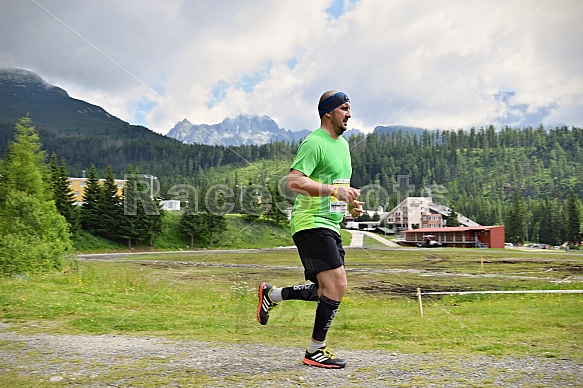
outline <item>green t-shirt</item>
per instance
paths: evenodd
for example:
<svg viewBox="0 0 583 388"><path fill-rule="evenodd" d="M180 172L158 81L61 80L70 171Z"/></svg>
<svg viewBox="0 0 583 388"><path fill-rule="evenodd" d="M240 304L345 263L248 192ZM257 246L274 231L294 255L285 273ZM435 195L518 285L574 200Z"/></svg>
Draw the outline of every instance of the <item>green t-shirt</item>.
<svg viewBox="0 0 583 388"><path fill-rule="evenodd" d="M335 141L324 129L319 128L308 135L300 145L296 158L291 168L301 172L311 179L324 184L350 186L350 180L352 172L351 161L348 142L341 136ZM346 203L330 196L318 197L312 197L308 195L298 194L292 211L291 224L291 231L292 235L301 230L322 227L329 228L339 232L340 230L339 224L343 219L347 207Z"/></svg>

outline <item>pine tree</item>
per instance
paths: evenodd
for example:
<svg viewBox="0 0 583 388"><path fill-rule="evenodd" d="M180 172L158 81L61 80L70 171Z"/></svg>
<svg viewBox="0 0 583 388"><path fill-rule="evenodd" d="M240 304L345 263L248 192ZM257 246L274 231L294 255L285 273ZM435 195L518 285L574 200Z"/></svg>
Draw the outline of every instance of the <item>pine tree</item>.
<svg viewBox="0 0 583 388"><path fill-rule="evenodd" d="M98 234L108 239L115 240L120 238L119 231L123 214L123 204L122 199L118 194L118 190L112 170L110 165L106 170L105 179L101 188L98 204L99 213L102 215L99 220L100 224L98 230Z"/></svg>
<svg viewBox="0 0 583 388"><path fill-rule="evenodd" d="M287 203L281 193L277 184L269 185L268 188L271 194L271 205L268 212L265 216L277 225L286 225L288 222L288 218L285 212L285 208L282 209Z"/></svg>
<svg viewBox="0 0 583 388"><path fill-rule="evenodd" d="M158 200L156 198L154 201L156 206L158 210L158 214L146 214L144 211L144 217L141 219L144 224L144 228L146 232L146 236L149 240L149 246L153 248L154 242L154 238L162 232L163 226L163 219L166 213L163 209Z"/></svg>
<svg viewBox="0 0 583 388"><path fill-rule="evenodd" d="M8 147L5 160L0 167L2 179L0 186L0 225L0 273L6 274L27 273L38 273L59 270L63 267L65 257L72 248L67 221L57 210L49 183L47 167L45 163L45 153L36 131L29 118L23 118L16 125L14 140Z"/></svg>
<svg viewBox="0 0 583 388"><path fill-rule="evenodd" d="M559 233L559 229L560 220L558 208L556 201L550 200L547 196L539 205L536 211L536 222L538 225L538 234L539 238L536 239L542 243L552 245L559 245L561 240Z"/></svg>
<svg viewBox="0 0 583 388"><path fill-rule="evenodd" d="M53 153L51 157L50 166L51 177L50 178L50 183L55 200L55 204L61 215L63 215L69 224L70 229L73 234L77 232L80 226L79 223L79 212L77 207L75 204L75 197L70 185L64 160L58 165L57 155Z"/></svg>
<svg viewBox="0 0 583 388"><path fill-rule="evenodd" d="M212 193L212 190L207 190L207 195L205 195L205 211L200 214L200 216L205 224L204 233L208 236L209 242L209 246L213 246L213 236L219 235L227 229L227 221L225 215L229 210L225 205L226 201L223 190L218 190L214 196L208 194Z"/></svg>
<svg viewBox="0 0 583 388"><path fill-rule="evenodd" d="M573 189L572 188L567 198L565 207L566 223L566 241L568 241L572 244L577 244L581 242L581 215L580 204L578 199Z"/></svg>
<svg viewBox="0 0 583 388"><path fill-rule="evenodd" d="M249 180L248 185L244 188L242 196L243 200L241 204L241 209L244 214L244 218L250 221L253 221L259 218L263 213L263 208L259 199L257 192L258 187Z"/></svg>
<svg viewBox="0 0 583 388"><path fill-rule="evenodd" d="M203 213L203 219L207 226L206 231L209 241L209 246L213 247L214 236L218 236L227 230L228 224L225 215L219 214L214 214L207 212Z"/></svg>
<svg viewBox="0 0 583 388"><path fill-rule="evenodd" d="M523 243L525 240L525 214L524 203L522 197L521 190L515 188L512 199L512 202L509 207L505 222L505 232L507 241L518 243Z"/></svg>
<svg viewBox="0 0 583 388"><path fill-rule="evenodd" d="M194 243L195 237L199 236L202 234L206 234L207 225L203 216L201 214L203 213L194 212L194 203L189 202L190 207L186 209L180 219L180 229L182 233L190 239L190 247L194 249Z"/></svg>
<svg viewBox="0 0 583 388"><path fill-rule="evenodd" d="M89 232L97 235L101 235L102 223L102 215L100 209L101 202L103 194L101 185L99 184L99 180L97 176L97 171L94 165L92 165L88 174L88 178L84 183L85 187L82 199L83 199L80 218L82 228Z"/></svg>
<svg viewBox="0 0 583 388"><path fill-rule="evenodd" d="M454 207L455 206L450 206L450 213L446 220L446 227L459 227L461 224L458 218L458 213Z"/></svg>
<svg viewBox="0 0 583 388"><path fill-rule="evenodd" d="M142 240L148 240L151 247L155 235L161 232L162 228L162 218L164 213L158 201L152 198L145 198L144 196L147 191L147 187L142 181L140 175L131 171L131 167L128 167L128 172L125 176L126 180L126 184L124 188L123 213L123 217L120 219L119 236L128 241L128 246L131 247L132 243L137 247Z"/></svg>
<svg viewBox="0 0 583 388"><path fill-rule="evenodd" d="M124 188L124 210L123 217L120 221L119 236L128 241L128 247L132 248L132 243L138 244L139 241L145 234L141 227L141 221L143 210L138 201L136 191L139 191L141 186L137 174L132 173L130 166L126 175L126 184Z"/></svg>
<svg viewBox="0 0 583 388"><path fill-rule="evenodd" d="M53 199L53 196L48 183L48 173L46 163L46 152L42 150L42 145L38 134L29 117L25 117L20 119L15 128L14 142L9 143L6 154L5 161L0 164L0 169L2 178L0 186L0 202L4 200L9 192L20 191L33 195L39 199L47 201Z"/></svg>

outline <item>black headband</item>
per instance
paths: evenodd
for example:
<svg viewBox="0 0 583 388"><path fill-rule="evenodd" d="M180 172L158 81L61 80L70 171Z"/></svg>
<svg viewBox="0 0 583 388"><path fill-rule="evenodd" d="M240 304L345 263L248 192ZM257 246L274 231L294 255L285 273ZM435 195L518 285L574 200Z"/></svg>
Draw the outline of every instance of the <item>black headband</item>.
<svg viewBox="0 0 583 388"><path fill-rule="evenodd" d="M347 102L350 102L350 100L346 94L342 92L338 92L330 96L323 101L318 104L319 117L321 117L325 114L330 112Z"/></svg>

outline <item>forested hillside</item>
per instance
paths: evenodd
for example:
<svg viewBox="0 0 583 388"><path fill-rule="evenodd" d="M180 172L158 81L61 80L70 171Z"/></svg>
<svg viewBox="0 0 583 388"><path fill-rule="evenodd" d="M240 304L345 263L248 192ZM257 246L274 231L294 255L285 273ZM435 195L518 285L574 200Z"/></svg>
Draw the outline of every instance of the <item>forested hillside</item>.
<svg viewBox="0 0 583 388"><path fill-rule="evenodd" d="M426 132L420 137L397 133L390 136L353 137L350 141L353 150L354 184L358 186L376 182L390 191L397 184L396 175L409 175L409 184L413 184L418 195L423 195L425 186L443 186L446 190L439 195L460 212L482 224L506 224L519 206L519 211L515 234L520 232L520 240L524 240L526 232L535 240L544 234L543 239L557 244L572 209L565 208L565 202L572 192L580 205L583 195L583 130L579 128L560 128L550 129L529 127L520 129L504 128L500 131L491 126L480 130L458 131Z"/></svg>
<svg viewBox="0 0 583 388"><path fill-rule="evenodd" d="M107 166L111 166L114 173L121 177L129 165L140 172L159 176L163 184L175 179L188 184L200 183L197 179L199 172L225 164L243 163L273 154L270 150L279 146L275 145L241 147L236 149L203 145L188 145L154 132L145 127L132 125L110 114L100 107L77 99L71 98L65 90L47 83L34 73L18 69L0 69L0 158L3 158L8 142L13 138L15 125L22 117L30 117L32 124L38 132L44 147L49 155L54 153L66 161L68 170L72 175L80 176L82 171L88 171L93 164L103 175Z"/></svg>
<svg viewBox="0 0 583 388"><path fill-rule="evenodd" d="M354 186L380 185L389 194L388 201L381 203L386 209L391 209L407 196L431 194L436 202L452 206L459 212L484 225L505 224L509 239L537 241L555 245L574 238L567 238L570 223L580 228L581 222L583 190L583 130L579 128L504 128L498 131L492 125L486 128L452 131L425 131L421 136L401 132L352 136L349 140L352 149ZM199 186L216 183L226 183L237 193L236 185L255 184L276 180L286 175L297 146L283 143L276 143L256 148L238 147L223 149L224 153L240 159L238 164L214 164L213 168L200 170L196 175ZM372 201L368 205L371 210L379 204ZM406 184L403 188L403 176Z"/></svg>
<svg viewBox="0 0 583 388"><path fill-rule="evenodd" d="M564 127L549 129L543 127L505 128L498 131L492 125L486 128L452 131L426 131L420 136L402 132L353 136L349 139L353 161L353 186L360 187L372 184L381 185L389 194L388 203L382 203L389 210L406 196L427 195L429 188L435 200L454 207L459 212L484 225L505 224L509 238L558 244L564 241L573 213L581 221L581 200L583 196L583 129ZM262 184L266 176L285 176L288 166L282 162L282 155L288 156L295 154L295 145L278 144L263 148L256 155L271 161L251 164L254 168L236 169L227 166L198 174L206 177L206 181L234 184L233 176L245 184L249 178L254 183ZM403 187L398 176L406 176L407 187ZM235 148L227 152L245 153L243 149Z"/></svg>
<svg viewBox="0 0 583 388"><path fill-rule="evenodd" d="M569 224L576 222L568 217L574 213L580 218L583 193L583 129L571 127L547 128L496 128L490 126L478 129L438 131L401 131L389 133L380 130L368 135L357 134L350 137L353 162L353 185L360 188L374 183L381 186L390 195L379 204L369 200L367 205L391 208L406 196L431 194L437 202L455 207L457 211L482 224L505 224L509 236L530 237L541 235L554 245L564 239ZM0 160L13 136L16 122L23 117L29 116L48 155L56 154L66 165L69 175L78 176L95 166L98 176L103 178L108 167L118 179L128 170L159 177L161 197L171 198L170 188L176 185L191 185L202 197L210 185L219 183L229 185L237 196L244 185L273 183L286 175L299 143L276 142L267 144L232 147L201 145L187 145L156 133L144 127L131 125L107 113L103 108L69 97L66 91L46 83L33 73L19 70L0 71Z"/></svg>

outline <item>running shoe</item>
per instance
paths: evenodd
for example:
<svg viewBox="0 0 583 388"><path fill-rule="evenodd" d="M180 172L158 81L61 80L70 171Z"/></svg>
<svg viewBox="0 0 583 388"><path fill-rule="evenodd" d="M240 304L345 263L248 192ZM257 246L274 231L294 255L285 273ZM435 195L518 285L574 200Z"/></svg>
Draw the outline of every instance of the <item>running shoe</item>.
<svg viewBox="0 0 583 388"><path fill-rule="evenodd" d="M268 321L269 317L269 313L278 303L272 301L269 296L269 293L273 287L273 286L264 282L259 286L258 292L259 302L258 300L257 317L258 320L261 325L266 325Z"/></svg>
<svg viewBox="0 0 583 388"><path fill-rule="evenodd" d="M319 367L326 368L344 368L347 363L343 360L337 357L330 351L325 347L319 349L312 353L306 350L305 356L302 361L306 365Z"/></svg>

